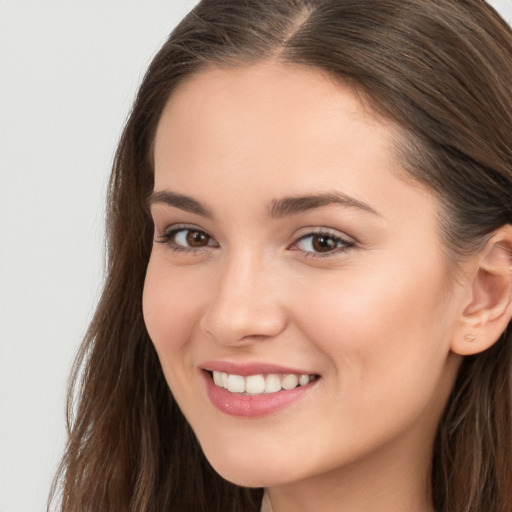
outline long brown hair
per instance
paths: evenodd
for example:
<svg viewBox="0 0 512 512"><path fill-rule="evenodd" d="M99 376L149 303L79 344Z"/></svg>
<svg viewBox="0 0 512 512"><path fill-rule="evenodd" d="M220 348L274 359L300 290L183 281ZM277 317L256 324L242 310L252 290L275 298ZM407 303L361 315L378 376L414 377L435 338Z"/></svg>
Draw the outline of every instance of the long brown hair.
<svg viewBox="0 0 512 512"><path fill-rule="evenodd" d="M109 187L107 221L107 273L103 294L74 366L68 401L69 440L51 496L65 512L106 511L252 512L259 509L262 490L240 488L219 477L206 461L195 437L170 394L143 321L141 301L145 272L152 245L152 225L145 202L153 187L152 142L162 110L172 91L185 79L209 66L243 65L266 59L315 67L352 86L374 110L400 124L403 136L397 147L408 175L436 193L442 207L438 217L448 253L454 262L472 252L489 233L512 220L512 34L506 23L482 0L203 0L177 27L152 62L140 88L117 151ZM465 358L437 434L433 455L431 489L437 512L511 512L512 506L512 341L509 329L492 348L481 354Z"/></svg>

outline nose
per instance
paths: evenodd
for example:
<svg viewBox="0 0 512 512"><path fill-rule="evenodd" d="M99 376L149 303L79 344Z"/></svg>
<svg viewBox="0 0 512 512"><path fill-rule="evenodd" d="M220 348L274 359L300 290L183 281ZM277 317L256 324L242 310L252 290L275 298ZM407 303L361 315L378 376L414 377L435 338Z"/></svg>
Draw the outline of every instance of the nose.
<svg viewBox="0 0 512 512"><path fill-rule="evenodd" d="M277 268L271 264L266 264L262 258L248 250L219 264L212 295L200 323L200 327L210 338L223 345L238 346L244 346L259 340L269 339L278 335L286 328L287 318L282 300L283 283Z"/></svg>

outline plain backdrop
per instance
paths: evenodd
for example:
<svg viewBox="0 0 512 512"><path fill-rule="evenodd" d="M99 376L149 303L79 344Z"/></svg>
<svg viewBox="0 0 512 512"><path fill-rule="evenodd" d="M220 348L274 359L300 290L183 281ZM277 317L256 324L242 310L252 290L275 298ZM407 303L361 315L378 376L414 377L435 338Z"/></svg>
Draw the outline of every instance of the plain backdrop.
<svg viewBox="0 0 512 512"><path fill-rule="evenodd" d="M48 492L65 440L65 392L71 363L92 313L102 279L104 194L115 148L138 85L151 58L165 40L171 30L194 4L193 0L0 0L0 400L0 512L44 512Z"/></svg>
<svg viewBox="0 0 512 512"><path fill-rule="evenodd" d="M115 147L138 85L151 58L176 24L196 2L188 0L0 0L0 512L36 512L44 510L49 487L65 442L64 408L67 379L74 355L90 319L102 280L104 194ZM512 19L511 0L492 1L508 21Z"/></svg>

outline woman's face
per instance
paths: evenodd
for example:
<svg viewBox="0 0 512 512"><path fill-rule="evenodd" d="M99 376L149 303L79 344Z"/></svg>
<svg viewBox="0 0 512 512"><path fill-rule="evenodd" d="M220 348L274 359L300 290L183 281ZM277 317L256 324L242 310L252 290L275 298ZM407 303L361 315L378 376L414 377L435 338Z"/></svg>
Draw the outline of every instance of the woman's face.
<svg viewBox="0 0 512 512"><path fill-rule="evenodd" d="M168 102L158 127L155 144L155 188L150 203L155 226L155 238L144 288L144 317L169 386L213 467L228 480L246 486L273 486L346 471L362 463L392 471L389 460L401 460L408 471L426 471L437 424L453 382L459 361L449 350L462 306L462 289L449 274L436 223L436 202L429 192L403 179L393 143L397 128L375 117L349 89L312 70L265 62L259 65L203 72L181 85Z"/></svg>

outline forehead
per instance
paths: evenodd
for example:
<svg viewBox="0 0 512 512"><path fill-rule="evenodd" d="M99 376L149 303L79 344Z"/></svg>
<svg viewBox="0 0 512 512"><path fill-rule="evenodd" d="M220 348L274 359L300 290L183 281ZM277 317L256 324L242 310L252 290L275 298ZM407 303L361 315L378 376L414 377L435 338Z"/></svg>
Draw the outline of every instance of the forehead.
<svg viewBox="0 0 512 512"><path fill-rule="evenodd" d="M158 126L155 143L155 160L157 172L167 161L185 157L190 165L200 165L202 156L208 158L212 164L219 159L240 159L236 164L240 172L251 162L259 161L263 165L265 157L271 157L275 168L291 165L298 158L315 159L320 166L334 148L348 157L354 154L356 149L364 146L367 153L379 149L397 167L393 150L397 127L392 123L376 117L373 113L350 88L334 80L319 70L270 62L264 62L257 65L210 69L192 76L175 90L165 108Z"/></svg>
<svg viewBox="0 0 512 512"><path fill-rule="evenodd" d="M436 202L431 192L403 178L404 172L396 149L401 131L393 122L377 117L353 90L315 69L265 62L257 65L208 70L194 76L179 86L169 100L160 119L155 140L155 191L170 190L193 197L206 204L240 214L252 206L262 208L275 198L337 191L369 205L375 210L394 218L418 212L420 216L432 211L429 223L433 224Z"/></svg>
<svg viewBox="0 0 512 512"><path fill-rule="evenodd" d="M204 114L211 113L217 116L223 111L228 112L233 109L240 109L247 112L251 111L253 117L268 116L270 109L274 114L274 119L278 124L282 119L281 113L286 112L288 121L298 120L310 114L310 122L314 120L314 114L322 109L325 116L330 109L336 114L335 109L343 108L368 123L374 122L386 130L394 130L396 125L380 116L370 107L370 103L363 93L320 69L296 64L286 64L274 61L264 61L256 64L247 65L243 64L220 67L209 67L190 76L175 89L168 101L162 117L181 114L185 109L189 115L194 111L200 111Z"/></svg>

